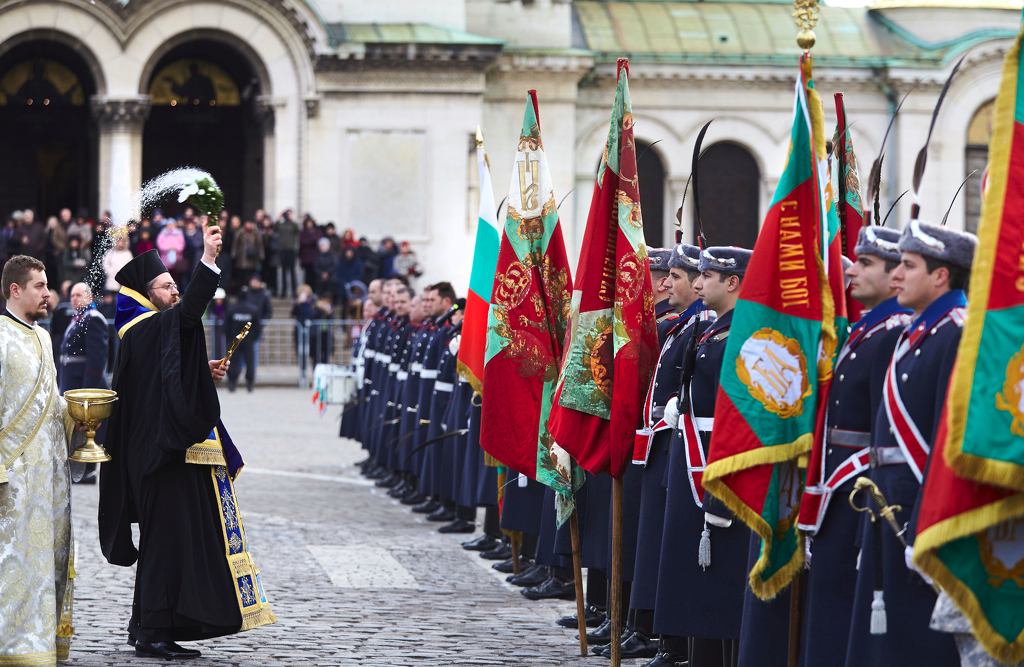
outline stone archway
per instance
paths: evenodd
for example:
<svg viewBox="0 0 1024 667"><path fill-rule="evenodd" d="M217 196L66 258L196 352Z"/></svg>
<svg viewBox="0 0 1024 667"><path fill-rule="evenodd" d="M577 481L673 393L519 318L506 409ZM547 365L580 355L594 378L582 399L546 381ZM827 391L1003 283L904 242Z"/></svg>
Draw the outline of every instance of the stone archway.
<svg viewBox="0 0 1024 667"><path fill-rule="evenodd" d="M200 38L187 41L180 41L152 64L145 90L150 99L150 112L143 129L142 142L142 181L151 179L169 170L183 166L194 166L210 172L224 191L226 205L230 211L248 217L264 205L264 139L267 119L260 101L264 90L265 72L260 71L262 64L224 40ZM169 214L178 215L182 206L169 201Z"/></svg>
<svg viewBox="0 0 1024 667"><path fill-rule="evenodd" d="M0 54L0 212L31 208L39 218L57 214L64 207L76 214L81 210L92 211L96 208L97 134L90 118L88 99L97 92L97 81L93 67L81 53L63 40L38 38L21 40Z"/></svg>
<svg viewBox="0 0 1024 667"><path fill-rule="evenodd" d="M701 155L699 163L699 195L704 232L710 245L732 245L753 249L759 229L760 172L755 158L747 149L737 143L722 141L709 146ZM697 220L694 215L694 232L692 238L698 238Z"/></svg>

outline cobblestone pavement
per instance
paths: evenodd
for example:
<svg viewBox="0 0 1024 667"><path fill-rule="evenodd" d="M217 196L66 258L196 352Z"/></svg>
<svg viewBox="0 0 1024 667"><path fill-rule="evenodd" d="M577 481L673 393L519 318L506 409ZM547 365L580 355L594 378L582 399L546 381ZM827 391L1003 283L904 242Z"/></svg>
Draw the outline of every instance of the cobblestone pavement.
<svg viewBox="0 0 1024 667"><path fill-rule="evenodd" d="M357 443L337 438L339 408L331 407L321 419L311 404L309 390L259 387L254 394L221 392L223 420L248 463L235 485L246 532L279 623L233 636L188 644L203 651L203 657L189 665L515 665L606 665L604 657L579 658L575 633L553 625L559 615L575 612L575 602L529 602L475 554L458 545L468 536L445 536L355 474L352 463L363 456ZM75 485L73 499L74 526L78 551L74 617L75 634L68 665L167 664L162 661L137 658L125 643L135 570L108 565L99 550L96 518L98 487Z"/></svg>

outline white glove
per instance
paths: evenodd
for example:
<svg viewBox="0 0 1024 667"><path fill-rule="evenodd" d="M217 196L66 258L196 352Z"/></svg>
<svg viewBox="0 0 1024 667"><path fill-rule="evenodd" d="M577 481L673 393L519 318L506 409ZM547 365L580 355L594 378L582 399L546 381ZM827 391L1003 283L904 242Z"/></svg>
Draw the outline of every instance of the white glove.
<svg viewBox="0 0 1024 667"><path fill-rule="evenodd" d="M459 334L450 341L449 346L449 350L454 357L458 355L461 339L461 334Z"/></svg>
<svg viewBox="0 0 1024 667"><path fill-rule="evenodd" d="M905 547L905 562L908 569L917 573L924 579L927 584L931 585L933 581L931 578L919 570L913 562L914 550L913 546L909 545Z"/></svg>
<svg viewBox="0 0 1024 667"><path fill-rule="evenodd" d="M677 396L673 396L669 400L665 407L664 414L664 421L670 428L674 430L678 428L679 417Z"/></svg>

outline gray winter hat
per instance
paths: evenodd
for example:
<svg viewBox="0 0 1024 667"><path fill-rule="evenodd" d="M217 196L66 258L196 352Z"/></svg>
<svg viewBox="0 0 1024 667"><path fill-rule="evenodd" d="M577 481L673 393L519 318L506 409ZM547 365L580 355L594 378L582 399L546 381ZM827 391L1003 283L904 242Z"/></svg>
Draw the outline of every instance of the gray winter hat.
<svg viewBox="0 0 1024 667"><path fill-rule="evenodd" d="M700 250L697 246L681 243L676 245L673 253L668 265L671 268L676 268L691 271L699 271L700 259Z"/></svg>
<svg viewBox="0 0 1024 667"><path fill-rule="evenodd" d="M899 244L901 233L897 230L879 226L866 226L861 228L855 250L856 255L866 254L875 256L885 261L900 262L900 256Z"/></svg>
<svg viewBox="0 0 1024 667"><path fill-rule="evenodd" d="M670 260L674 251L666 248L648 248L648 254L649 270L654 270L668 272L670 267Z"/></svg>
<svg viewBox="0 0 1024 667"><path fill-rule="evenodd" d="M903 231L898 246L900 252L911 252L936 259L961 268L971 269L978 240L974 234L959 231L942 226L926 223L913 218Z"/></svg>
<svg viewBox="0 0 1024 667"><path fill-rule="evenodd" d="M699 270L703 271L708 270L715 271L721 274L743 276L753 252L743 248L731 246L708 247L701 252Z"/></svg>

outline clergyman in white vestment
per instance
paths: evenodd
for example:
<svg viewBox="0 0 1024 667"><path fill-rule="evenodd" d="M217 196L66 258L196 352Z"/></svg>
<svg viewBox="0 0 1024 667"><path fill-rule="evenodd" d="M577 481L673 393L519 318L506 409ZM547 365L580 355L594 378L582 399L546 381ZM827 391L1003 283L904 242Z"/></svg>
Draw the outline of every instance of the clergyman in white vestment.
<svg viewBox="0 0 1024 667"><path fill-rule="evenodd" d="M35 323L47 316L46 304L49 297L43 263L28 256L13 256L3 268L2 291L9 304L0 317L0 666L53 665L67 657L73 631L70 621L73 568L70 493L69 447L74 424L58 391L50 335Z"/></svg>

